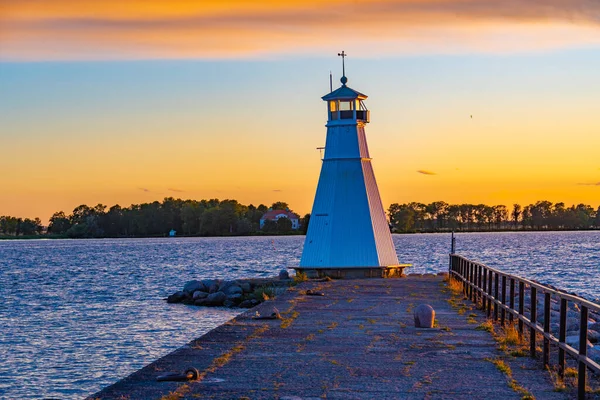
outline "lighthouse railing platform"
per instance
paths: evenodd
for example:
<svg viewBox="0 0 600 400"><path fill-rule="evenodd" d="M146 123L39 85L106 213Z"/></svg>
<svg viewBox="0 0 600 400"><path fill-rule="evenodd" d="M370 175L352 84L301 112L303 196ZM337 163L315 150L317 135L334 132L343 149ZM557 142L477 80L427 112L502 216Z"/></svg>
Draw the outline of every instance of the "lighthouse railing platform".
<svg viewBox="0 0 600 400"><path fill-rule="evenodd" d="M600 365L587 356L588 328L589 312L600 313L600 306L583 298L560 291L545 285L491 268L481 263L475 262L457 254L450 254L449 272L450 277L462 283L464 296L480 306L487 314L488 318L499 321L502 326L518 321L518 335L523 336L526 325L529 335L529 349L531 358L536 358L536 335L543 337L543 347L542 354L544 366L550 367L550 345L558 347L558 369L560 376L564 377L567 354L578 362L578 399L584 399L586 395L586 374L588 370L600 375ZM579 306L579 350L567 344L567 315L573 312L568 309L569 302ZM558 337L551 330L552 300L560 302ZM538 312L538 297L543 298L543 313ZM527 301L529 307L526 311Z"/></svg>

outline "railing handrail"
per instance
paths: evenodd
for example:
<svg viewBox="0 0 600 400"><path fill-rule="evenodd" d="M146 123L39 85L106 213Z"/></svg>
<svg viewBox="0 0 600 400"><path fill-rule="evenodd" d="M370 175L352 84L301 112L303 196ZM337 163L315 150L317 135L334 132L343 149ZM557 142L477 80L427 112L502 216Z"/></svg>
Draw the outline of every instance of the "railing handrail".
<svg viewBox="0 0 600 400"><path fill-rule="evenodd" d="M543 362L545 366L550 366L550 345L556 345L559 350L559 374L564 377L566 355L572 356L578 363L578 399L583 400L586 396L586 372L588 368L596 373L600 374L600 364L588 357L587 352L589 310L600 312L600 306L578 296L569 294L512 274L506 273L481 263L470 260L463 256L451 252L449 266L450 277L462 282L464 296L477 304L481 301L483 310L487 310L487 317L496 321L500 318L500 324L504 327L507 314L510 324L517 317L519 336L522 337L526 324L529 331L530 351L531 357L536 358L536 335L540 334L543 338ZM579 304L579 350L566 343L567 320L568 307L569 302ZM550 329L552 294L560 298L559 328L559 337L557 338ZM543 295L543 326L538 321L538 289ZM525 286L529 286L530 293L528 318L525 311ZM515 309L515 299L518 295L518 310ZM507 304L507 284L508 282L510 291ZM518 282L518 294L515 290Z"/></svg>
<svg viewBox="0 0 600 400"><path fill-rule="evenodd" d="M590 309L594 310L596 312L600 313L600 305L578 296L567 293L566 292L554 289L546 285L524 278L512 274L506 273L492 267L490 267L483 263L471 260L463 256L456 254L451 254L451 256L462 259L466 261L483 267L497 274L523 282L528 285L536 288L544 293L554 294L569 301L576 303L580 305L584 305Z"/></svg>

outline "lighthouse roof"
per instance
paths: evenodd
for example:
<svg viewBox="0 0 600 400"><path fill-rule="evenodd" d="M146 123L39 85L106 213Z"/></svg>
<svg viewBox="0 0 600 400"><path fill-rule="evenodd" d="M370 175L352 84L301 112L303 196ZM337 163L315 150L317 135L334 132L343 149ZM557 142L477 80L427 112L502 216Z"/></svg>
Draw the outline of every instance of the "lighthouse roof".
<svg viewBox="0 0 600 400"><path fill-rule="evenodd" d="M345 85L344 85L321 98L325 101L337 99L358 99L363 100L367 98L368 96L357 91Z"/></svg>

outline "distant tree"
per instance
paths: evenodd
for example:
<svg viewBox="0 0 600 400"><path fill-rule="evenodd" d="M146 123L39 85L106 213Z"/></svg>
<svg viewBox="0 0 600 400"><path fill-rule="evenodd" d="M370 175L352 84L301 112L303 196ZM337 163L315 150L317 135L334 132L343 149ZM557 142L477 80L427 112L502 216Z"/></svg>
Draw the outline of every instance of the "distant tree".
<svg viewBox="0 0 600 400"><path fill-rule="evenodd" d="M289 218L285 217L282 217L277 219L276 225L277 225L276 229L278 233L288 233L292 231L292 222Z"/></svg>
<svg viewBox="0 0 600 400"><path fill-rule="evenodd" d="M273 233L277 232L277 222L272 220L266 220L263 225L262 230L264 232L269 233Z"/></svg>
<svg viewBox="0 0 600 400"><path fill-rule="evenodd" d="M71 226L71 219L67 217L63 211L58 211L60 212L55 212L49 220L48 232L56 234L62 234L66 232Z"/></svg>
<svg viewBox="0 0 600 400"><path fill-rule="evenodd" d="M271 205L271 208L274 210L284 210L289 209L289 207L288 203L280 201L277 201Z"/></svg>
<svg viewBox="0 0 600 400"><path fill-rule="evenodd" d="M520 219L522 213L522 209L521 205L515 203L514 205L513 203L513 209L511 215L515 230L518 227Z"/></svg>
<svg viewBox="0 0 600 400"><path fill-rule="evenodd" d="M595 224L596 228L600 229L600 206L599 206L596 212L595 219Z"/></svg>
<svg viewBox="0 0 600 400"><path fill-rule="evenodd" d="M301 221L301 229L302 233L306 235L308 230L308 227L310 222L311 214L309 213L307 214L305 214Z"/></svg>

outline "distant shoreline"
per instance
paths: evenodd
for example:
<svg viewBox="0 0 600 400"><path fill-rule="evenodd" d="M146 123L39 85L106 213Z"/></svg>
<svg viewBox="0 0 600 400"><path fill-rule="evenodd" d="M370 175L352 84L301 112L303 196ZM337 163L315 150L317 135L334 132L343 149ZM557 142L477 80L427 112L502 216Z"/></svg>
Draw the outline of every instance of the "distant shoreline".
<svg viewBox="0 0 600 400"><path fill-rule="evenodd" d="M139 239L162 238L222 238L233 237L237 238L242 237L273 237L296 236L305 236L304 232L296 231L288 233L258 233L239 235L209 235L205 236L195 235L179 235L172 237L165 235L131 236L115 236L87 237L73 238L66 235L45 234L37 235L10 236L0 235L0 240L29 240L42 239L46 240L65 239L81 240L92 239ZM594 228L592 229L525 229L481 230L466 230L454 231L455 234L466 233L501 233L556 232L600 232L600 229ZM402 235L425 234L449 234L453 231L426 231L404 232L392 232L392 234Z"/></svg>

